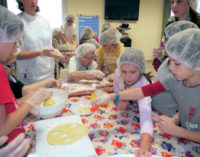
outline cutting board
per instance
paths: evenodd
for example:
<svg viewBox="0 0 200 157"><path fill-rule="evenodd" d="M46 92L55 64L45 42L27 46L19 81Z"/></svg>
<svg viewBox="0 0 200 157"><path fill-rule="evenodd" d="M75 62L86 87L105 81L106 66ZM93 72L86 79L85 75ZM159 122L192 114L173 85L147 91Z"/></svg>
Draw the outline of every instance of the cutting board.
<svg viewBox="0 0 200 157"><path fill-rule="evenodd" d="M87 134L81 139L78 141L72 144L60 146L51 145L47 143L46 137L47 133L53 128L59 125L65 124L68 123L74 123L78 122L82 124L82 122L80 116L76 115L72 115L74 116L68 116L50 119L38 121L35 123L36 137L36 152L38 156L39 157L86 157L95 157L97 156L95 152L92 144Z"/></svg>

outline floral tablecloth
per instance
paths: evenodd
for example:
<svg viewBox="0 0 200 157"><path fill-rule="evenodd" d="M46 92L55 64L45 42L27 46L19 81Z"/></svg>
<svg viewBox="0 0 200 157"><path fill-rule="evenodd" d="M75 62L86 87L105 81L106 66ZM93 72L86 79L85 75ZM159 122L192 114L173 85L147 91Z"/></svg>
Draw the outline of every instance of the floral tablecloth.
<svg viewBox="0 0 200 157"><path fill-rule="evenodd" d="M88 134L90 138L96 152L98 156L104 156L118 154L123 154L132 153L137 150L140 145L140 133L139 114L139 110L136 104L130 105L128 111L119 111L117 107L112 103L101 106L97 111L96 111L89 115L85 116L81 116L83 123L87 126L88 130ZM189 157L193 156L195 157L200 156L200 145L183 139L172 137L169 135L161 133L157 127L155 122L154 125L154 132L152 144L151 149L153 155L166 156L164 157L177 156ZM32 145L29 153L34 152L35 144L35 140L34 121L38 120L33 117L34 116L29 116L24 123L26 130L26 135L32 139ZM65 108L59 116L63 116L72 115L70 108L74 103L81 101L89 100L92 98L89 96L84 96L82 97L77 97L69 98Z"/></svg>

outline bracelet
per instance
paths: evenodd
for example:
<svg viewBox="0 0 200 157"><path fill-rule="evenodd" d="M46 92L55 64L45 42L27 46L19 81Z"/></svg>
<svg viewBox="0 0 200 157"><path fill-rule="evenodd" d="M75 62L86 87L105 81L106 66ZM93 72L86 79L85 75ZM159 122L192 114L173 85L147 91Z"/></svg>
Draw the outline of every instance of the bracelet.
<svg viewBox="0 0 200 157"><path fill-rule="evenodd" d="M118 103L119 101L119 96L120 98L119 93L118 91L115 91L115 96L114 103Z"/></svg>

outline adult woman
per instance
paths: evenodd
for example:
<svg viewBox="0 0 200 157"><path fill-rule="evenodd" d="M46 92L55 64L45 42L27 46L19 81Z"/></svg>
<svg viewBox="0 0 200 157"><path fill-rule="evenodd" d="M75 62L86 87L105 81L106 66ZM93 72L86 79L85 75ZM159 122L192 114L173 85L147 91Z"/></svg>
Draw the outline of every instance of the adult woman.
<svg viewBox="0 0 200 157"><path fill-rule="evenodd" d="M197 6L197 0L171 0L171 9L174 14L174 16L169 19L167 24L166 26L174 22L184 20L190 21L194 23L200 28L200 15L195 11ZM155 48L153 51L153 55L154 59L152 64L153 64L155 70L157 71L159 67L166 58L166 54L165 53L161 47L162 47L164 47L164 45L165 35L162 40L161 46L160 48Z"/></svg>
<svg viewBox="0 0 200 157"><path fill-rule="evenodd" d="M34 108L38 109L39 108L41 103L45 100L51 96L51 93L43 89L39 89L31 92L21 104L18 103L13 95L13 94L10 88L7 75L2 63L5 63L10 57L13 54L17 51L17 43L18 43L23 32L24 26L20 19L17 16L10 12L5 8L1 6L0 7L0 136L8 136L8 141L7 139L8 144L11 141L18 135L25 132L22 121L31 109Z"/></svg>
<svg viewBox="0 0 200 157"><path fill-rule="evenodd" d="M63 55L56 49L52 48L52 36L50 28L48 22L40 16L35 13L40 10L39 9L37 5L38 4L38 0L17 0L17 1L19 8L19 9L23 12L18 15L24 24L25 29L24 40L21 47L20 46L21 52L18 53L16 64L17 62L17 73L19 77L19 80L25 84L29 84L43 80L49 78L53 78L54 76L54 71L55 63L54 58L59 59L64 59Z"/></svg>
<svg viewBox="0 0 200 157"><path fill-rule="evenodd" d="M104 77L104 73L99 70L95 70L97 69L97 65L95 61L96 55L95 54L96 48L93 44L89 43L83 43L85 44L81 44L76 51L76 55L71 58L70 59L68 67L68 78L66 79L71 80L78 81L82 79L101 79Z"/></svg>
<svg viewBox="0 0 200 157"><path fill-rule="evenodd" d="M64 33L65 37L70 44L74 44L76 40L77 34L76 36L77 32L77 28L75 24L74 23L74 17L73 15L69 15L66 17L66 21L61 27L61 29Z"/></svg>
<svg viewBox="0 0 200 157"><path fill-rule="evenodd" d="M93 37L93 32L91 28L91 27L86 26L83 31L82 34L82 36L79 42L79 44L87 43L91 43L95 45L97 49L98 47L99 49L99 44L98 43Z"/></svg>
<svg viewBox="0 0 200 157"><path fill-rule="evenodd" d="M120 33L117 29L111 28L102 33L100 40L100 45L103 45L99 47L97 62L98 64L98 69L104 71L104 73L109 74L113 74L116 68L117 67L116 62L120 54L124 48L124 46L120 41L121 34Z"/></svg>

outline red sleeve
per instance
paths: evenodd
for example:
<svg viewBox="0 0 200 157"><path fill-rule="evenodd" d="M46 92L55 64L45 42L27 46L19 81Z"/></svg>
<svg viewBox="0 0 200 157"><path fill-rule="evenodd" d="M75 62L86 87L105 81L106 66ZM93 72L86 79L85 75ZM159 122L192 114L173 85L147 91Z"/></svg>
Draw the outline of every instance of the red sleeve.
<svg viewBox="0 0 200 157"><path fill-rule="evenodd" d="M11 103L12 101L13 95L9 85L8 78L4 68L0 63L0 105L8 103Z"/></svg>
<svg viewBox="0 0 200 157"><path fill-rule="evenodd" d="M164 87L163 86L160 81L158 81L152 84L147 85L142 87L141 88L145 97L150 96L152 96L160 93L166 91Z"/></svg>

